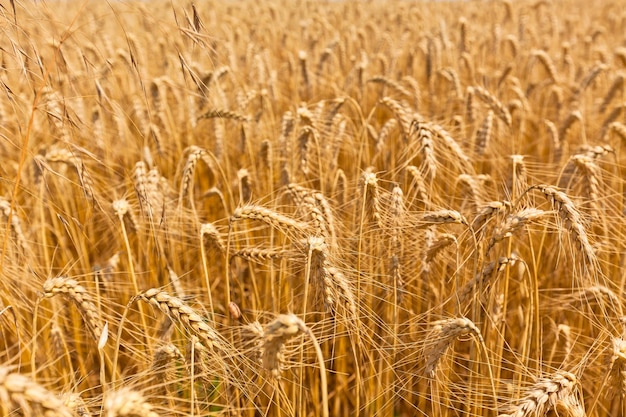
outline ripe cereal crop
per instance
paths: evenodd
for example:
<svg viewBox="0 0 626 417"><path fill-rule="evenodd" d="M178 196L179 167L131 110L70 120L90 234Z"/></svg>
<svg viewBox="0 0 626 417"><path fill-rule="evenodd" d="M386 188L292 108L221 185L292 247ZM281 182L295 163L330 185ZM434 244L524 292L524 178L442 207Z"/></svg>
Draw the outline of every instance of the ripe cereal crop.
<svg viewBox="0 0 626 417"><path fill-rule="evenodd" d="M0 416L308 416L401 417L626 416L626 272L626 56L626 0L531 0L457 1L179 0L121 1L68 0L40 2L0 1L0 334Z"/></svg>

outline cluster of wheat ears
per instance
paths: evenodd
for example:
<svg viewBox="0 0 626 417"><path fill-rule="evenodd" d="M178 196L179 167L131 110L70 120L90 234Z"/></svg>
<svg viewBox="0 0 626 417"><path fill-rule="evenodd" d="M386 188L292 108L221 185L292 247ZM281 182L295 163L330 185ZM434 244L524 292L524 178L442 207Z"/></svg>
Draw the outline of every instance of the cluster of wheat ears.
<svg viewBox="0 0 626 417"><path fill-rule="evenodd" d="M618 416L626 412L626 316L623 311L626 253L626 108L626 2L619 0L588 4L582 0L434 2L198 1L103 2L80 0L47 2L5 1L0 4L0 220L0 415L5 416L506 416Z"/></svg>

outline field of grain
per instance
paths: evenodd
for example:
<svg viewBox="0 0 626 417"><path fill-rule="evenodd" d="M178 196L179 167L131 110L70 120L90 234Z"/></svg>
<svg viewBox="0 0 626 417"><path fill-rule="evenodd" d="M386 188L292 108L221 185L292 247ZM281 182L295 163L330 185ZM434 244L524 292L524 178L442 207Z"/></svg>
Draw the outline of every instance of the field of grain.
<svg viewBox="0 0 626 417"><path fill-rule="evenodd" d="M626 129L626 1L587 2L580 0L433 2L402 1L334 2L300 0L103 2L94 0L33 2L0 1L0 362L0 416L242 416L246 417L409 416L626 416L626 317L623 308L626 280Z"/></svg>

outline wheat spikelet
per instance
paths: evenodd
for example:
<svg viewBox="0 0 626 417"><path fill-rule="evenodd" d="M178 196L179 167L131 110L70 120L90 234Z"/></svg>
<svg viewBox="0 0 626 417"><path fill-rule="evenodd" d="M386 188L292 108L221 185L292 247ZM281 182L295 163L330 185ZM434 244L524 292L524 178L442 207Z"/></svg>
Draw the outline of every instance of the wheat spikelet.
<svg viewBox="0 0 626 417"><path fill-rule="evenodd" d="M617 120L622 114L626 108L626 103L622 103L622 104L615 107L609 114L602 123L602 127L601 132L599 136L604 137L605 136L610 124Z"/></svg>
<svg viewBox="0 0 626 417"><path fill-rule="evenodd" d="M564 301L570 305L588 304L592 299L603 305L605 303L613 309L618 317L622 317L623 314L622 303L620 299L616 293L606 286L597 284L585 287L576 292L565 297Z"/></svg>
<svg viewBox="0 0 626 417"><path fill-rule="evenodd" d="M491 109L506 125L510 127L512 123L511 115L506 107L494 96L490 92L483 88L479 86L474 86L473 91L484 103L488 105Z"/></svg>
<svg viewBox="0 0 626 417"><path fill-rule="evenodd" d="M8 416L13 415L54 417L71 417L74 415L66 405L56 395L37 383L25 376L18 373L12 372L11 368L4 366L0 366L0 414Z"/></svg>
<svg viewBox="0 0 626 417"><path fill-rule="evenodd" d="M288 111L283 114L281 125L281 133L278 139L278 145L281 152L281 168L286 167L292 156L291 153L292 148L291 143L291 136L294 130L295 124L293 113Z"/></svg>
<svg viewBox="0 0 626 417"><path fill-rule="evenodd" d="M222 252L226 251L225 243L224 243L222 235L213 223L203 223L200 227L200 235L201 239L207 238Z"/></svg>
<svg viewBox="0 0 626 417"><path fill-rule="evenodd" d="M391 232L390 247L391 251L390 264L390 276L392 277L396 294L401 295L404 291L404 281L401 274L401 267L400 258L402 251L403 231L406 215L406 208L404 202L404 196L401 187L396 184L392 189L390 205L390 223ZM401 297L398 297L398 303L401 303Z"/></svg>
<svg viewBox="0 0 626 417"><path fill-rule="evenodd" d="M523 155L510 155L511 165L512 165L511 174L511 178L509 182L509 188L511 191L513 197L520 196L527 188L527 171L526 166Z"/></svg>
<svg viewBox="0 0 626 417"><path fill-rule="evenodd" d="M599 145L590 147L588 146L582 146L578 155L591 160L596 160L604 157L608 155L615 155L615 151L610 145L606 144L604 145Z"/></svg>
<svg viewBox="0 0 626 417"><path fill-rule="evenodd" d="M311 84L307 62L307 53L301 49L298 53L298 60L300 65L301 75L303 83L303 91L302 96L306 99L310 98L311 90Z"/></svg>
<svg viewBox="0 0 626 417"><path fill-rule="evenodd" d="M555 342L562 338L564 339L562 343L564 352L562 361L563 365L568 363L572 352L572 346L571 327L568 325L562 323L557 325L556 332L556 340Z"/></svg>
<svg viewBox="0 0 626 417"><path fill-rule="evenodd" d="M89 327L95 340L99 340L103 330L99 312L91 296L84 287L80 285L76 280L66 277L49 278L43 285L43 295L48 298L53 297L58 294L62 294L73 302L85 317L85 320Z"/></svg>
<svg viewBox="0 0 626 417"><path fill-rule="evenodd" d="M263 332L263 344L261 356L264 368L270 372L272 376L278 379L280 378L281 368L284 361L283 347L291 339L301 334L308 334L309 331L304 322L293 314L282 314L266 326Z"/></svg>
<svg viewBox="0 0 626 417"><path fill-rule="evenodd" d="M434 377L437 368L441 358L445 353L452 342L458 338L468 335L472 335L482 342L482 336L478 327L470 320L464 317L455 318L436 321L432 323L430 334L428 339L432 344L427 345L424 351L424 355L426 363L425 368L425 372L429 377Z"/></svg>
<svg viewBox="0 0 626 417"><path fill-rule="evenodd" d="M404 195L400 186L396 184L392 189L390 205L390 213L389 213L391 233L391 247L395 252L399 252L402 241L402 229L405 221L406 209L404 202Z"/></svg>
<svg viewBox="0 0 626 417"><path fill-rule="evenodd" d="M240 200L246 202L250 201L252 198L252 180L249 171L243 168L237 171L237 176L239 184L240 196Z"/></svg>
<svg viewBox="0 0 626 417"><path fill-rule="evenodd" d="M334 198L340 207L348 202L348 181L345 173L342 169L338 169L335 175L335 178L333 182L333 187L332 187Z"/></svg>
<svg viewBox="0 0 626 417"><path fill-rule="evenodd" d="M103 402L103 417L157 417L160 415L154 411L152 405L145 400L144 396L140 392L127 388L118 389L120 390L108 392Z"/></svg>
<svg viewBox="0 0 626 417"><path fill-rule="evenodd" d="M577 405L577 400L573 398L576 394L577 389L580 383L574 374L564 371L559 371L550 377L541 377L530 387L526 391L524 395L511 409L508 413L502 413L497 417L512 417L545 416L551 410L555 410L558 404L567 401L571 401Z"/></svg>
<svg viewBox="0 0 626 417"><path fill-rule="evenodd" d="M543 122L545 126L550 139L550 141L554 150L554 156L553 158L556 163L561 159L562 152L562 148L560 140L556 126L553 122L547 119L544 119Z"/></svg>
<svg viewBox="0 0 626 417"><path fill-rule="evenodd" d="M157 308L169 318L173 321L178 323L187 331L192 335L197 337L204 346L211 351L226 354L228 350L223 339L220 336L195 310L187 305L180 299L170 295L166 292L156 288L152 288L141 293L135 296L136 299L143 301Z"/></svg>
<svg viewBox="0 0 626 417"><path fill-rule="evenodd" d="M310 158L309 156L310 150L315 147L309 143L309 138L313 138L313 144L319 143L318 135L317 131L314 127L310 126L305 126L301 129L297 140L298 144L299 164L300 169L303 175L306 177L310 174Z"/></svg>

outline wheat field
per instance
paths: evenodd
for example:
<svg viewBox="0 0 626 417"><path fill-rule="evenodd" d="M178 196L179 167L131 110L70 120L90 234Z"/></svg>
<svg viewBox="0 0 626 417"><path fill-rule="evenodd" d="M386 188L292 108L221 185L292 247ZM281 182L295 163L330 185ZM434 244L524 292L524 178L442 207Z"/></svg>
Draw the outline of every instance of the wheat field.
<svg viewBox="0 0 626 417"><path fill-rule="evenodd" d="M623 311L626 269L626 109L626 1L594 2L580 0L421 2L276 0L246 1L1 1L0 5L0 219L0 416L242 416L285 417L626 416L626 316Z"/></svg>

